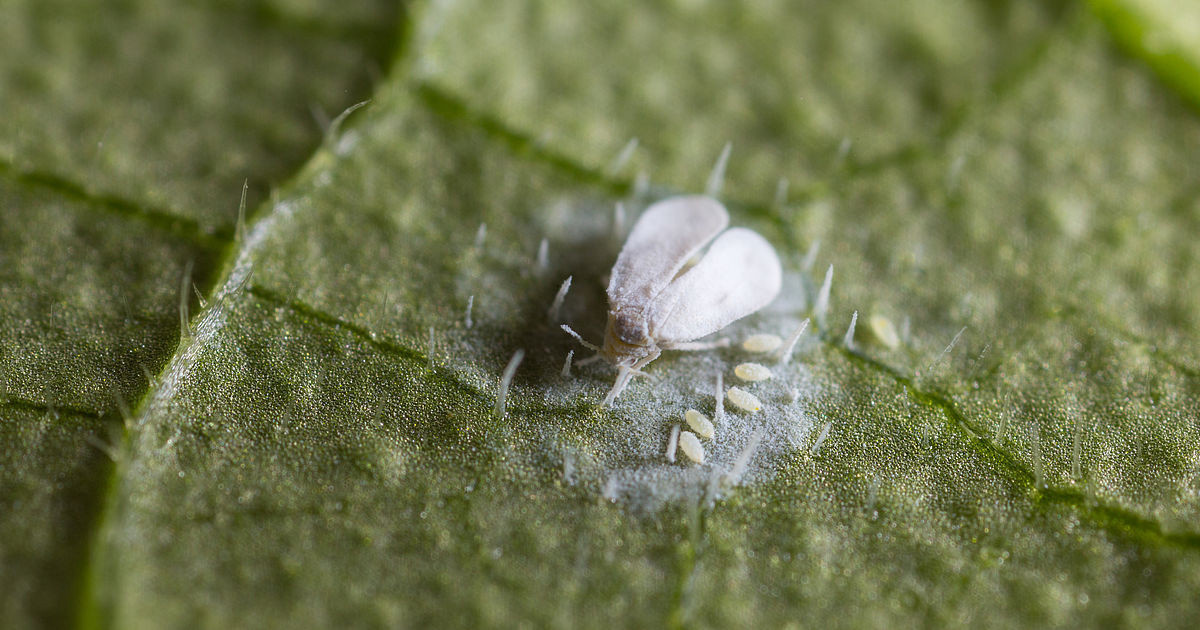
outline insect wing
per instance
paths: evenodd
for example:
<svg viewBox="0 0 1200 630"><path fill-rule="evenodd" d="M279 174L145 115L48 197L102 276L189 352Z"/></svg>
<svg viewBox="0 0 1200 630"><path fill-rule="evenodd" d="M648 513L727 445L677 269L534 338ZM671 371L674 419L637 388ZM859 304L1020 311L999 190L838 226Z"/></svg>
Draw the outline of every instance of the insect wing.
<svg viewBox="0 0 1200 630"><path fill-rule="evenodd" d="M780 291L782 274L780 262L770 243L754 231L744 228L734 228L721 235L698 264L671 283L655 300L650 313L650 329L652 336L662 344L691 341L710 334L770 303Z"/></svg>
<svg viewBox="0 0 1200 630"><path fill-rule="evenodd" d="M684 196L671 198L655 203L645 211L635 225L612 269L611 278L607 292L611 308L617 312L625 307L649 304L651 300L668 286L691 257L725 228L729 223L728 213L719 201L703 196Z"/></svg>

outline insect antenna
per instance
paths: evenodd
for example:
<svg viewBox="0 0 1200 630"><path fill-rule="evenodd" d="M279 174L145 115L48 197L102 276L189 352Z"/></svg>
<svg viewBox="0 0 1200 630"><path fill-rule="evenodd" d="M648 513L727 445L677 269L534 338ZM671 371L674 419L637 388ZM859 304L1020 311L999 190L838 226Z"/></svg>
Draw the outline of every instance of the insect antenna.
<svg viewBox="0 0 1200 630"><path fill-rule="evenodd" d="M600 347L585 340L569 326L564 324L559 327L570 335L582 345L587 348L596 352L602 352Z"/></svg>

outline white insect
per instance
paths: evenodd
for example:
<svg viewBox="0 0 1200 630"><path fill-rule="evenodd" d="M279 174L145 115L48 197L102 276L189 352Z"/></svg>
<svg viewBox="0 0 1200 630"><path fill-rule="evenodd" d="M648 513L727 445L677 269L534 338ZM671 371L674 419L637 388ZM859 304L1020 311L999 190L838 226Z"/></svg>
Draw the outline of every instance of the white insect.
<svg viewBox="0 0 1200 630"><path fill-rule="evenodd" d="M610 404L641 369L660 356L663 350L704 350L723 344L694 342L769 304L780 291L782 270L778 257L769 242L754 231L744 228L725 229L729 222L728 212L717 200L704 196L679 196L657 202L647 209L636 223L614 265L608 289L609 311L603 348L587 343L567 327L563 329L618 367L618 375L603 404ZM712 240L711 246L694 266L687 267L688 261Z"/></svg>

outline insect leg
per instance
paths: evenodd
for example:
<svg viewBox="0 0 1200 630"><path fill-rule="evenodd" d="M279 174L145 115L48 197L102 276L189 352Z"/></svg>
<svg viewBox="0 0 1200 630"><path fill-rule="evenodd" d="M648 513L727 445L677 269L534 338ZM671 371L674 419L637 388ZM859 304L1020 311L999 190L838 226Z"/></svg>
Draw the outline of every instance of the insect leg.
<svg viewBox="0 0 1200 630"><path fill-rule="evenodd" d="M653 381L659 381L658 377L641 371L644 367L654 360L661 356L661 350L655 350L652 354L637 361L631 368L631 376L640 376L649 378Z"/></svg>
<svg viewBox="0 0 1200 630"><path fill-rule="evenodd" d="M632 370L626 366L620 366L619 371L613 386L603 400L600 406L608 406L617 398L627 385L633 374Z"/></svg>
<svg viewBox="0 0 1200 630"><path fill-rule="evenodd" d="M640 370L661 355L661 350L655 349L652 353L638 360L631 366L620 365L618 369L618 374L614 383L613 387L603 400L602 406L607 406L615 400L625 388L633 377L637 375L650 376L640 372Z"/></svg>
<svg viewBox="0 0 1200 630"><path fill-rule="evenodd" d="M652 353L640 359L633 364L630 369L636 373L641 373L640 370L656 359L661 356L661 350L655 349Z"/></svg>

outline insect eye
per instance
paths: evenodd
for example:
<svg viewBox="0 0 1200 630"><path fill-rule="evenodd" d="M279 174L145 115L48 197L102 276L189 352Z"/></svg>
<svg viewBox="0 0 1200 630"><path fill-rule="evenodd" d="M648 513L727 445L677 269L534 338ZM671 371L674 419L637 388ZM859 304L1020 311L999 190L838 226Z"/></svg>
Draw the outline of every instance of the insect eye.
<svg viewBox="0 0 1200 630"><path fill-rule="evenodd" d="M618 337L625 343L634 344L641 344L647 339L647 332L645 326L645 320L639 316L633 316L622 314L615 319L614 327Z"/></svg>

